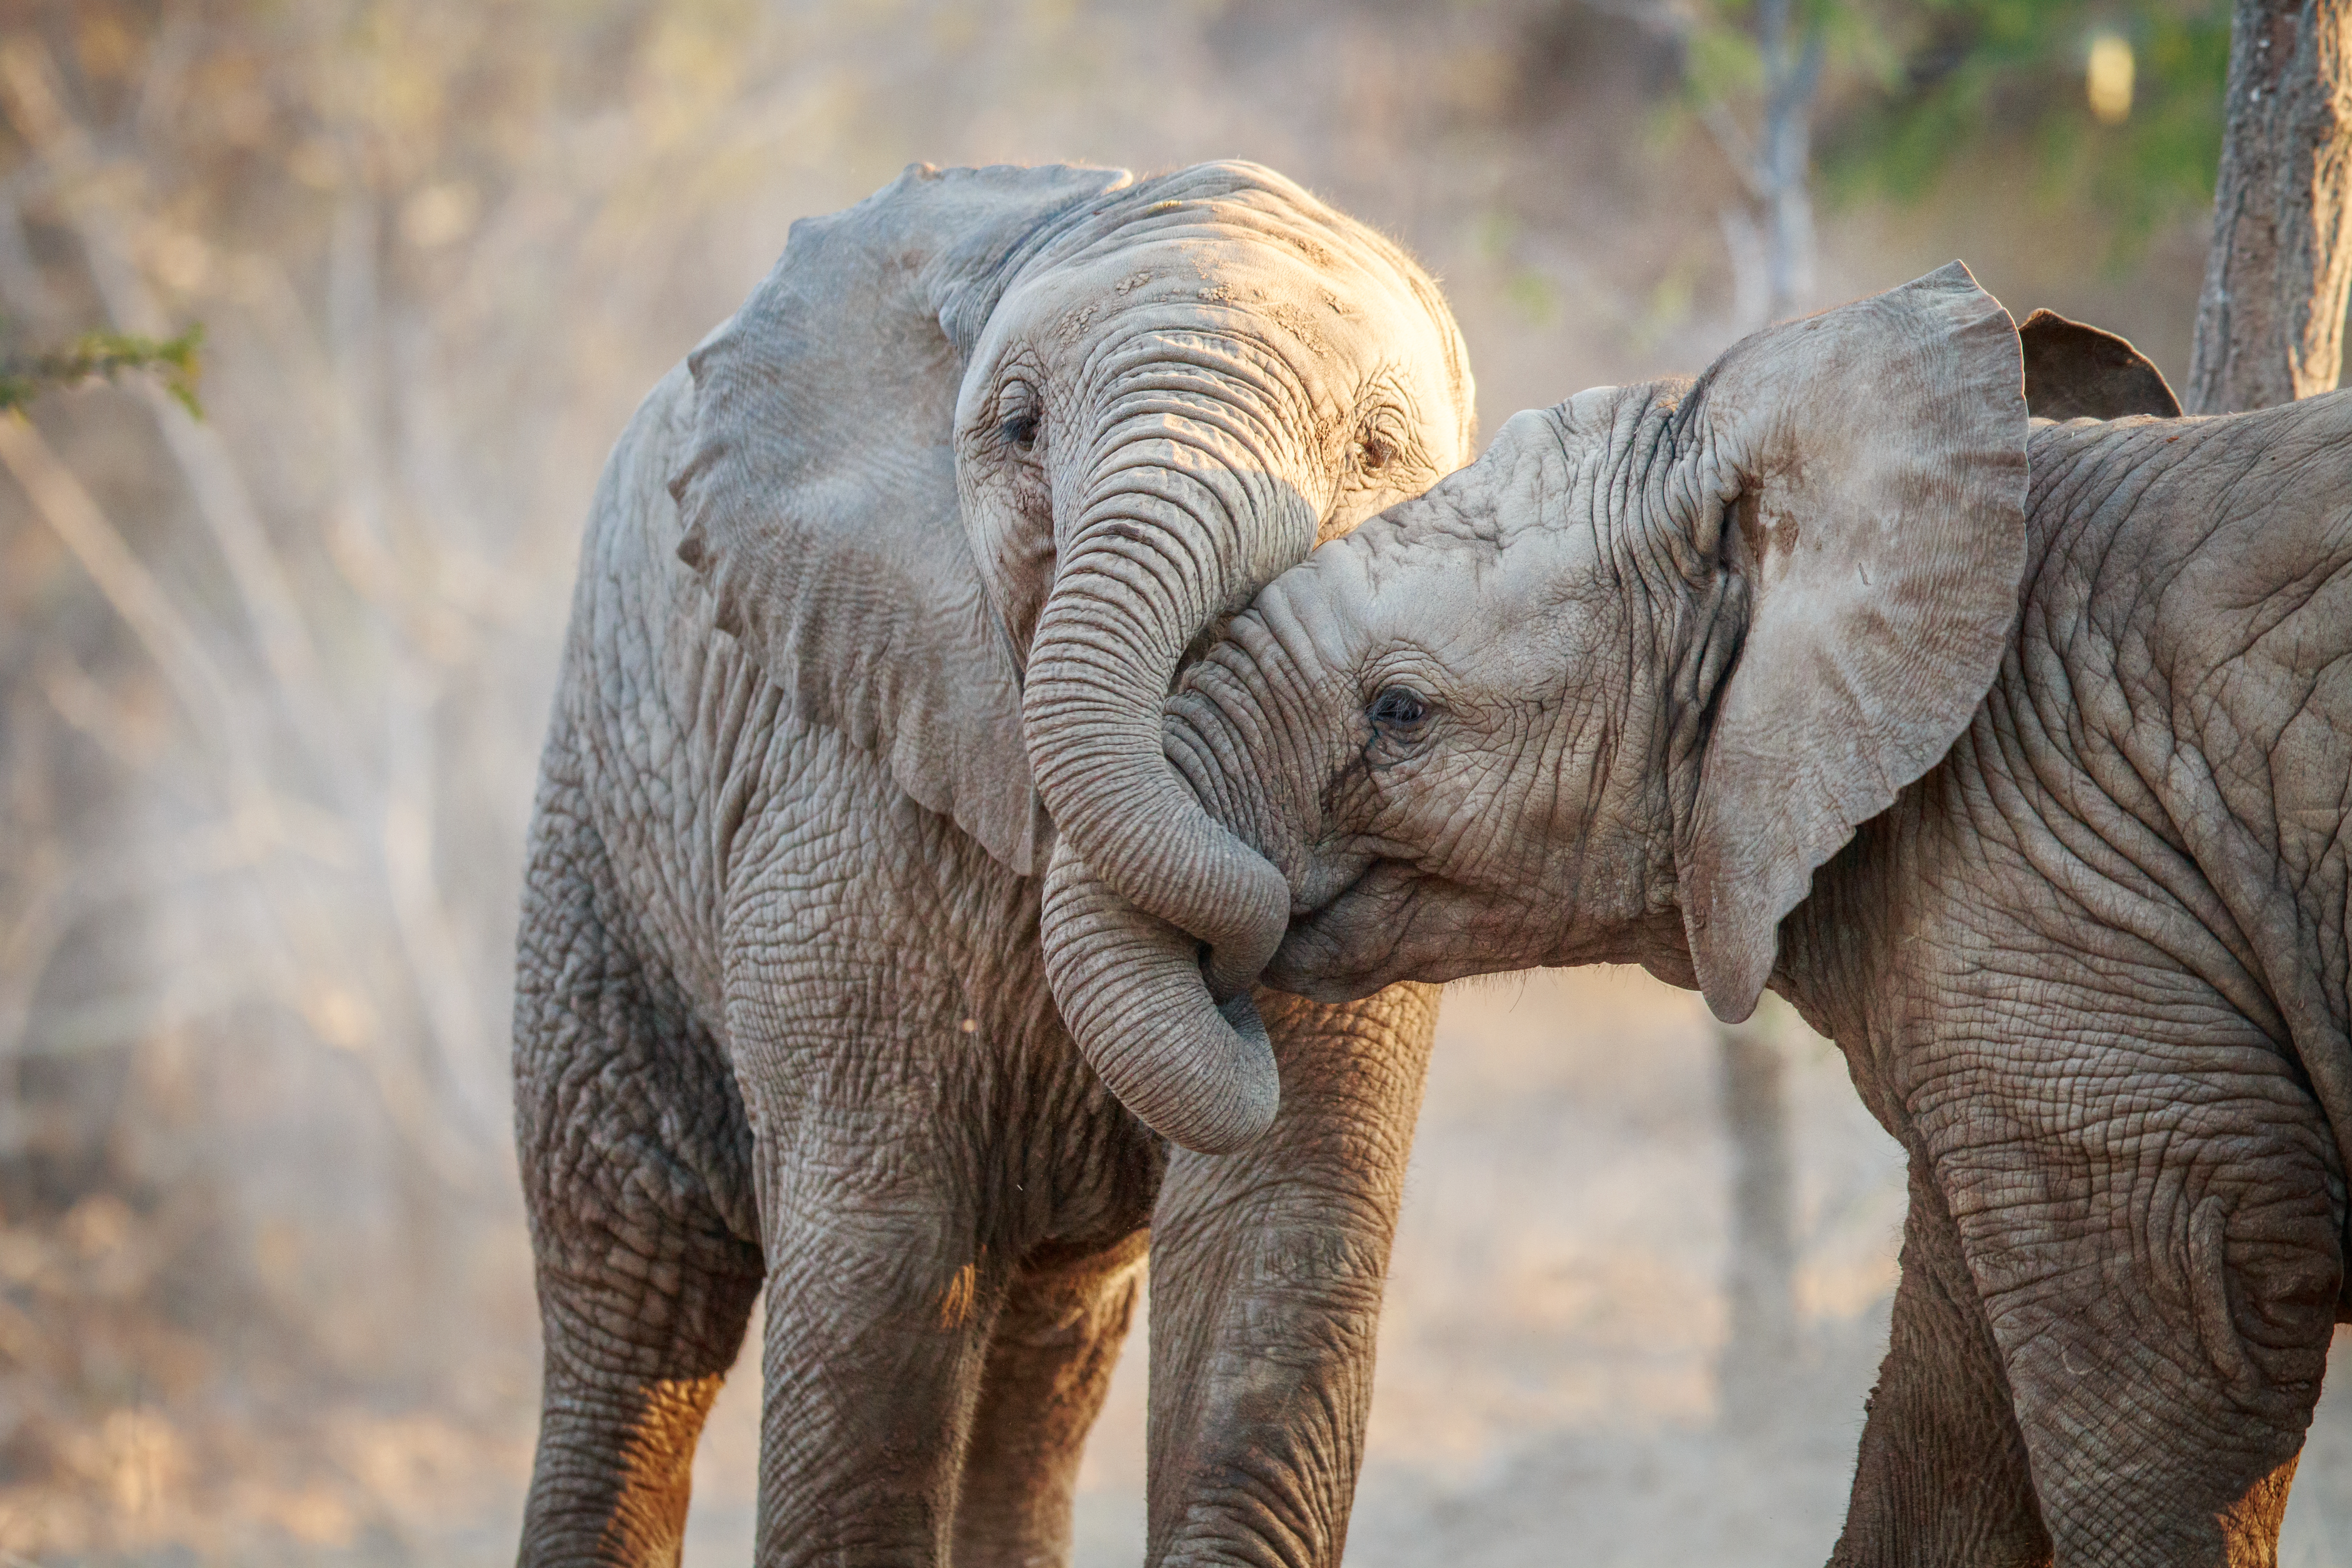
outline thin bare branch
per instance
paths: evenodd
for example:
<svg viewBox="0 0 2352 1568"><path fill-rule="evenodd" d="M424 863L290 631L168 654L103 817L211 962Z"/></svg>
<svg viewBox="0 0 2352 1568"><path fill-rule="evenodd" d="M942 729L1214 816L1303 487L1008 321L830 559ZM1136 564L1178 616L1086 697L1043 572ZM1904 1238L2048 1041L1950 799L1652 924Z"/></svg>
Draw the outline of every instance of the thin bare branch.
<svg viewBox="0 0 2352 1568"><path fill-rule="evenodd" d="M215 727L226 736L236 732L238 703L232 685L198 637L78 479L28 419L0 416L0 461L32 502L36 512L71 553L138 638L198 727Z"/></svg>
<svg viewBox="0 0 2352 1568"><path fill-rule="evenodd" d="M318 658L296 600L234 459L219 435L155 387L139 388L226 565L264 658L307 742L319 751L337 793L355 802L363 797L362 773L320 669ZM123 181L107 179L92 138L68 113L56 87L53 68L37 38L16 37L0 46L0 98L21 133L55 172L54 184L79 239L93 279L117 330L155 337L169 336L170 321L133 263L121 216L109 194Z"/></svg>

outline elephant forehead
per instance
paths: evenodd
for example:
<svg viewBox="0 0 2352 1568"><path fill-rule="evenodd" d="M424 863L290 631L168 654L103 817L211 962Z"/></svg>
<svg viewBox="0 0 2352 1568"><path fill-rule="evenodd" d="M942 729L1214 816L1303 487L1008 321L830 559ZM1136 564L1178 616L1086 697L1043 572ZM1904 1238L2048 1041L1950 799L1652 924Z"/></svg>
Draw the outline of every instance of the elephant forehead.
<svg viewBox="0 0 2352 1568"><path fill-rule="evenodd" d="M1145 312L1174 323L1204 323L1214 316L1249 326L1254 336L1284 335L1310 359L1386 357L1401 353L1442 361L1444 344L1406 280L1348 258L1321 265L1255 236L1203 231L1159 236L1148 243L1118 246L1034 271L1006 296L1006 315L1051 338L1075 342L1102 336Z"/></svg>
<svg viewBox="0 0 2352 1568"><path fill-rule="evenodd" d="M1559 529L1581 519L1588 530L1598 527L1603 500L1599 482L1612 448L1607 439L1592 439L1565 418L1566 405L1558 410L1527 410L1511 416L1476 461L1445 479L1423 497L1400 505L1386 514L1392 547L1409 556L1423 547L1450 554L1465 544L1482 546L1486 554L1498 556L1505 545L1524 537ZM1579 395L1577 402L1617 395L1621 389L1604 388Z"/></svg>

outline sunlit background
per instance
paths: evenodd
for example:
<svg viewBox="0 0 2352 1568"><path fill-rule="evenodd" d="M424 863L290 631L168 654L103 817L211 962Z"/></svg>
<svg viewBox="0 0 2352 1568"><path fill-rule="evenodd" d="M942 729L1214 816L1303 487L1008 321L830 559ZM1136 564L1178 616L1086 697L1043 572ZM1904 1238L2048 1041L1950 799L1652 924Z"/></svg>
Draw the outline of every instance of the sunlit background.
<svg viewBox="0 0 2352 1568"><path fill-rule="evenodd" d="M908 162L1089 160L1146 170L1229 154L1268 162L1408 244L1443 279L1469 339L1486 425L1586 385L1696 368L1768 313L1874 292L1961 256L2017 315L2044 305L2128 334L2179 379L2200 279L2228 37L2214 4L1800 4L1777 53L1757 42L1770 6L1619 0L1112 0L1111 4L678 0L0 0L0 349L26 354L100 327L160 338L203 325L202 420L142 377L42 396L0 442L0 1563L487 1563L511 1559L536 1407L537 1334L508 1132L505 1025L520 850L582 518L603 454L638 396L766 270L793 217L859 200ZM1807 1563L1827 1555L1885 1324L1903 1194L1895 1148L1858 1107L1835 1051L1783 1017L1727 1044L1695 999L1631 973L1489 980L1449 995L1395 1263L1352 1563ZM1084 1563L1140 1559L1142 1363L1131 1352L1087 1461L1078 1522ZM700 1460L690 1563L749 1561L758 1389L748 1367L726 1393ZM2352 1419L2325 1406L2289 1515L2289 1563L2352 1563ZM1771 88L1811 86L1794 166L1807 183L1773 184Z"/></svg>

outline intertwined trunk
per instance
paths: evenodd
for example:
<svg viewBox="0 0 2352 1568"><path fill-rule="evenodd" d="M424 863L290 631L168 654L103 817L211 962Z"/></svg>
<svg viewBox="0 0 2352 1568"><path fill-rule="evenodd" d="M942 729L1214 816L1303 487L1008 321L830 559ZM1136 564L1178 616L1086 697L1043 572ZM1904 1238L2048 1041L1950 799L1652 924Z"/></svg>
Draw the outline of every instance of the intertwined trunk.
<svg viewBox="0 0 2352 1568"><path fill-rule="evenodd" d="M2185 406L2190 413L2211 414L2261 408L2331 390L2337 384L2348 287L2352 278L2352 0L2237 0L2233 16L2225 137L2217 182L2213 234L2199 310Z"/></svg>
<svg viewBox="0 0 2352 1568"><path fill-rule="evenodd" d="M1047 879L1042 930L1055 999L1108 1088L1147 1125L1190 1149L1220 1152L1254 1140L1273 1118L1279 1094L1270 1046L1247 990L1286 931L1290 896L1280 872L1205 813L1167 763L1160 709L1187 647L1215 616L1307 552L1317 526L1314 512L1246 453L1215 450L1182 423L1153 411L1108 437L1033 646L1025 679L1024 719L1038 787L1061 835Z"/></svg>

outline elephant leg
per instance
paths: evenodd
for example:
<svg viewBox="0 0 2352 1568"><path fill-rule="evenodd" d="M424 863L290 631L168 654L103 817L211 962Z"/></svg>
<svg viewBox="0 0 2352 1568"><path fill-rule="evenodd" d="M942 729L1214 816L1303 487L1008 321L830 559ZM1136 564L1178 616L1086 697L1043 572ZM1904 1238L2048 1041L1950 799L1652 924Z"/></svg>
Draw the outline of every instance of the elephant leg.
<svg viewBox="0 0 2352 1568"><path fill-rule="evenodd" d="M1139 1232L1107 1250L1065 1255L1061 1247L1024 1262L994 1325L964 1465L956 1520L954 1561L958 1568L1024 1568L1067 1562L1076 1475L1086 1438L1099 1411L1129 1324L1146 1256L1148 1233Z"/></svg>
<svg viewBox="0 0 2352 1568"><path fill-rule="evenodd" d="M981 1390L991 1333L1012 1273L979 1243L967 1202L980 1179L949 1151L921 1142L907 1121L875 1121L830 1109L809 1119L828 1126L789 1153L762 1154L770 1270L766 1300L758 1561L766 1568L823 1563L827 1568L927 1568L950 1561L961 1465Z"/></svg>
<svg viewBox="0 0 2352 1568"><path fill-rule="evenodd" d="M2288 1061L2266 1040L2174 980L2170 1009L2154 1027L2143 1006L2082 988L2049 985L2035 1003L2053 1010L1999 1042L1940 1042L1933 1059L1956 1066L1914 1096L1916 1121L2005 1368L2043 1519L2060 1564L2261 1564L2273 1563L2286 1492L2325 1371L2341 1271L2342 1179L2326 1122Z"/></svg>
<svg viewBox="0 0 2352 1568"><path fill-rule="evenodd" d="M1918 1155L1910 1173L1910 1196L1888 1352L1867 1410L1845 1526L1831 1560L1833 1568L2035 1568L2052 1562L2052 1542L2042 1523L2024 1440L2017 1426L2001 1357L1981 1310L1950 1215Z"/></svg>
<svg viewBox="0 0 2352 1568"><path fill-rule="evenodd" d="M545 1353L540 1434L519 1559L525 1564L663 1564L679 1560L694 1447L709 1407L738 1352L763 1271L752 1228L749 1131L727 1063L708 1034L618 936L601 858L577 821L544 812L530 867L520 955L516 1022L516 1111L520 1161L531 1226Z"/></svg>
<svg viewBox="0 0 2352 1568"><path fill-rule="evenodd" d="M1282 1078L1282 1109L1266 1134L1244 1150L1219 1158L1172 1150L1153 1218L1148 1562L1154 1565L1213 1562L1300 1565L1339 1563L1362 1453L1382 1288L1437 1012L1437 987L1401 984L1357 1003L1329 1006L1262 990L1257 999L1272 1036Z"/></svg>

